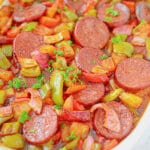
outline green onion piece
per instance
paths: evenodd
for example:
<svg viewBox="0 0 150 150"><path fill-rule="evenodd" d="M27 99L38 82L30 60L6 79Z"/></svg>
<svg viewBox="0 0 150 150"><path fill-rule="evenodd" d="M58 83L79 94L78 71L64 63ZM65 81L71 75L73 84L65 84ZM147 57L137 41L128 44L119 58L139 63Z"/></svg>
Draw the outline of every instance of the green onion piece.
<svg viewBox="0 0 150 150"><path fill-rule="evenodd" d="M110 17L105 17L104 20L106 22L111 22L113 19Z"/></svg>
<svg viewBox="0 0 150 150"><path fill-rule="evenodd" d="M70 141L75 139L76 137L75 133L74 132L70 132L72 133L67 137L66 138L67 141Z"/></svg>
<svg viewBox="0 0 150 150"><path fill-rule="evenodd" d="M103 55L100 55L99 59L100 57L100 60L103 60L109 57L105 54L101 54Z"/></svg>
<svg viewBox="0 0 150 150"><path fill-rule="evenodd" d="M115 37L112 37L111 40L112 43L124 42L126 40L127 36L126 34L116 34Z"/></svg>
<svg viewBox="0 0 150 150"><path fill-rule="evenodd" d="M55 55L60 56L64 56L64 55L63 51L59 50L55 50L54 53Z"/></svg>

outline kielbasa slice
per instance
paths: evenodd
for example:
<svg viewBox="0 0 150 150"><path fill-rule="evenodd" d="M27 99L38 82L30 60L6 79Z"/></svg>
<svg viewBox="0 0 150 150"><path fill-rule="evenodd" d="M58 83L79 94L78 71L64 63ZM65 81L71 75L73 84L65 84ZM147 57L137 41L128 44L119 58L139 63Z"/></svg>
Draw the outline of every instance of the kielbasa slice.
<svg viewBox="0 0 150 150"><path fill-rule="evenodd" d="M114 7L113 9L118 12L118 15L114 16L108 15L106 11L109 8L111 8L110 4L105 4L98 6L98 13L97 15L100 20L105 22L111 27L116 27L120 26L124 24L129 20L130 16L130 11L128 7L124 4L120 3L116 3L115 2ZM112 20L107 21L104 19L107 17L108 17Z"/></svg>
<svg viewBox="0 0 150 150"><path fill-rule="evenodd" d="M120 103L116 102L110 102L105 104L107 104L107 105L115 110L118 115L120 122L121 127L121 131L119 132L115 132L111 130L107 129L103 126L105 118L105 114L104 110L100 109L97 109L94 116L94 126L96 130L97 133L107 138L112 139L119 139L119 140L123 138L128 135L131 130L133 127L133 116L131 112L129 111L127 107Z"/></svg>
<svg viewBox="0 0 150 150"><path fill-rule="evenodd" d="M109 39L109 31L106 25L100 21L100 20L95 17L84 17L76 23L74 31L74 35L75 41L79 44L84 47L99 48L103 48L105 46Z"/></svg>
<svg viewBox="0 0 150 150"><path fill-rule="evenodd" d="M89 105L91 105L97 103L103 96L105 91L104 86L102 83L94 83L92 84L88 84L86 89L83 90L74 94L73 95L73 99L86 106Z"/></svg>
<svg viewBox="0 0 150 150"><path fill-rule="evenodd" d="M31 6L28 6L24 8L21 7L17 4L15 7L14 11L13 16L14 21L21 23L22 22L27 22L35 20L41 17L44 13L46 9L46 6L42 4L35 4Z"/></svg>
<svg viewBox="0 0 150 150"><path fill-rule="evenodd" d="M73 10L77 11L81 8L84 3L84 0L76 0L78 1L70 0L64 0L65 4L70 8Z"/></svg>
<svg viewBox="0 0 150 150"><path fill-rule="evenodd" d="M103 53L101 50L92 48L83 48L81 49L80 49L78 53L77 53L75 57L75 61L78 67L84 71L87 72L91 72L93 67L97 65L100 65L101 64L100 55L104 54Z"/></svg>
<svg viewBox="0 0 150 150"><path fill-rule="evenodd" d="M123 88L130 91L135 91L143 89L149 86L150 86L150 62L147 61L143 59L139 58L129 58L124 60L117 66L115 74L115 79L118 85Z"/></svg>
<svg viewBox="0 0 150 150"><path fill-rule="evenodd" d="M44 43L43 40L42 36L39 35L31 32L20 32L22 33L18 34L14 41L13 46L13 50L17 57L17 58L20 57L25 58L29 58L31 57L30 53L35 50L36 50Z"/></svg>
<svg viewBox="0 0 150 150"><path fill-rule="evenodd" d="M150 7L148 3L143 1L139 1L141 2L137 2L136 7L136 14L137 18L139 21L144 20L150 23Z"/></svg>
<svg viewBox="0 0 150 150"><path fill-rule="evenodd" d="M30 119L24 123L23 128L23 134L25 138L29 143L34 144L42 144L46 142L56 133L57 129L57 123L58 123L57 119L57 115L55 111L53 110L51 106L47 105L45 106L44 106L41 114L40 115L34 114L32 114Z"/></svg>

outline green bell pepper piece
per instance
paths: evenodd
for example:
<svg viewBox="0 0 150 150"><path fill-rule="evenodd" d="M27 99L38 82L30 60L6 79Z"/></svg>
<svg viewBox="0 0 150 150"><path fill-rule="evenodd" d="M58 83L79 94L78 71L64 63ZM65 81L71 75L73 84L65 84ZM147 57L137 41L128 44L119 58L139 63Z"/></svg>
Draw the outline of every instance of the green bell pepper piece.
<svg viewBox="0 0 150 150"><path fill-rule="evenodd" d="M62 105L64 103L63 96L63 81L64 83L63 72L61 71L56 70L51 74L50 81L50 86L52 90L52 99L56 105L57 104Z"/></svg>

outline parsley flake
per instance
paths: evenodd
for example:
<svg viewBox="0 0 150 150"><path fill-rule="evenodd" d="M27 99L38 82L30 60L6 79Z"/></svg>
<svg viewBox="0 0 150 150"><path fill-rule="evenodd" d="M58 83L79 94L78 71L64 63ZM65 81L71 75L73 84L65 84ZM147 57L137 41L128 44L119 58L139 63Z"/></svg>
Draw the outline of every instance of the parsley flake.
<svg viewBox="0 0 150 150"><path fill-rule="evenodd" d="M67 141L70 141L75 139L76 137L75 133L74 132L70 132L72 133L67 137L66 138Z"/></svg>
<svg viewBox="0 0 150 150"><path fill-rule="evenodd" d="M24 123L26 121L30 119L30 117L27 112L23 111L20 116L18 120L20 123Z"/></svg>
<svg viewBox="0 0 150 150"><path fill-rule="evenodd" d="M110 17L105 17L104 20L106 22L111 22L112 20L112 18Z"/></svg>
<svg viewBox="0 0 150 150"><path fill-rule="evenodd" d="M99 59L100 57L100 60L103 60L109 57L105 54L101 54L103 55L100 55Z"/></svg>

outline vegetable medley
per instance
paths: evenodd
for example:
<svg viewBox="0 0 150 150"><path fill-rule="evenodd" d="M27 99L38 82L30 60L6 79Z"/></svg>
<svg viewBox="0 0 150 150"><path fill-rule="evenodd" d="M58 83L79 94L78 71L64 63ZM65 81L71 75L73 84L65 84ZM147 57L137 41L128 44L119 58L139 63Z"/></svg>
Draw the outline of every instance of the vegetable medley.
<svg viewBox="0 0 150 150"><path fill-rule="evenodd" d="M150 92L150 19L149 1L111 0L11 0L7 3L2 0L0 3L0 136L0 149L15 150L106 150L110 150L119 144L132 130L137 124L148 104Z"/></svg>

